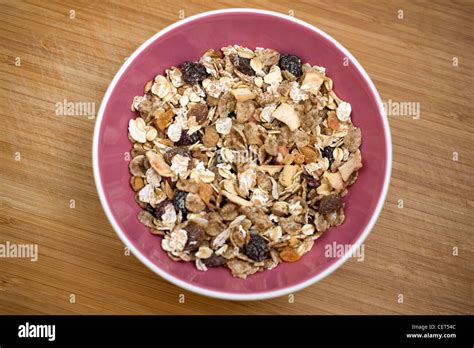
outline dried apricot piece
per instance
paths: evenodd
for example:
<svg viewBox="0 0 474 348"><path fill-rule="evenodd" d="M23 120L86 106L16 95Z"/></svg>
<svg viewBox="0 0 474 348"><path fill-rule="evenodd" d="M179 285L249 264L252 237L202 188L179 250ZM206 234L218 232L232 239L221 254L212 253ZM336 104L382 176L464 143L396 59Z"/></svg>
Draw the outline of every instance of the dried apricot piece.
<svg viewBox="0 0 474 348"><path fill-rule="evenodd" d="M286 262L294 262L299 260L300 256L294 248L293 248L288 247L281 251L279 255L282 260Z"/></svg>

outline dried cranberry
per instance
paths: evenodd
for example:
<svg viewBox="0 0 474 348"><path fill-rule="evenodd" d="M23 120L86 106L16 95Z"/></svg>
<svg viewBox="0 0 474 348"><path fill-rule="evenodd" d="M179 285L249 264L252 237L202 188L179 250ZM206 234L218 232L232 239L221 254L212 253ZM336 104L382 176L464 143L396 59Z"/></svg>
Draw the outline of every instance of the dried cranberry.
<svg viewBox="0 0 474 348"><path fill-rule="evenodd" d="M180 146L188 146L193 144L201 140L201 133L197 132L195 132L190 135L186 132L183 132L180 138L176 143L175 141L175 145Z"/></svg>
<svg viewBox="0 0 474 348"><path fill-rule="evenodd" d="M256 233L251 233L250 240L245 247L245 254L251 259L258 262L262 261L269 256L269 248L266 241L263 237Z"/></svg>
<svg viewBox="0 0 474 348"><path fill-rule="evenodd" d="M282 70L286 70L292 74L296 77L300 77L302 74L301 59L298 57L294 55L282 55L280 58L279 65Z"/></svg>
<svg viewBox="0 0 474 348"><path fill-rule="evenodd" d="M154 210L154 216L161 219L161 217L165 212L167 206L173 203L172 202L172 201L168 199L166 199L157 204L156 208Z"/></svg>
<svg viewBox="0 0 474 348"><path fill-rule="evenodd" d="M183 63L180 68L181 68L182 76L186 83L190 84L194 84L203 80L207 77L207 74L206 69L203 64L186 61L188 62Z"/></svg>
<svg viewBox="0 0 474 348"><path fill-rule="evenodd" d="M233 63L236 69L242 73L246 75L248 75L252 76L255 74L250 64L250 59L242 57L241 57L237 55L233 58Z"/></svg>
<svg viewBox="0 0 474 348"><path fill-rule="evenodd" d="M333 152L334 148L329 146L327 146L321 150L322 156L327 158L329 162L329 167L331 167L331 166L334 161Z"/></svg>
<svg viewBox="0 0 474 348"><path fill-rule="evenodd" d="M166 162L170 165L173 157L178 154L182 156L190 157L190 155L189 150L185 147L174 147L169 150L165 152L163 156Z"/></svg>
<svg viewBox="0 0 474 348"><path fill-rule="evenodd" d="M177 190L173 198L173 206L175 207L177 214L180 210L182 213L183 220L185 218L187 214L186 203L186 198L189 192Z"/></svg>
<svg viewBox="0 0 474 348"><path fill-rule="evenodd" d="M322 214L327 214L332 213L337 211L343 207L343 205L342 201L340 197L335 195L329 195L324 197L323 197L320 202L318 211Z"/></svg>
<svg viewBox="0 0 474 348"><path fill-rule="evenodd" d="M190 224L192 225L188 225L185 229L187 232L187 241L184 248L185 251L194 251L198 250L205 238L205 233L203 229L197 225L195 224Z"/></svg>
<svg viewBox="0 0 474 348"><path fill-rule="evenodd" d="M313 177L313 176L305 174L302 174L301 177L304 181L305 180L308 186L308 187L315 188L319 187L320 185L320 183L318 179Z"/></svg>
<svg viewBox="0 0 474 348"><path fill-rule="evenodd" d="M212 256L206 259L203 259L202 262L208 267L214 267L221 266L225 264L225 260L223 256L213 254Z"/></svg>

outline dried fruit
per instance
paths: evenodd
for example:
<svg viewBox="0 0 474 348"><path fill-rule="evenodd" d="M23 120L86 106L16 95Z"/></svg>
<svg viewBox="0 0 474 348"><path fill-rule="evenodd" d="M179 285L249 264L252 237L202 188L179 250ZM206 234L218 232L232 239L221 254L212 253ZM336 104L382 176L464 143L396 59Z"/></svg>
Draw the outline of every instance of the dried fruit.
<svg viewBox="0 0 474 348"><path fill-rule="evenodd" d="M258 262L265 260L269 255L269 248L267 242L263 237L256 233L252 233L250 236L250 240L245 246L245 254L251 259Z"/></svg>
<svg viewBox="0 0 474 348"><path fill-rule="evenodd" d="M184 219L187 215L186 203L186 199L188 194L188 192L184 191L178 191L180 190L176 191L174 196L173 199L173 205L177 212L181 211L183 218Z"/></svg>
<svg viewBox="0 0 474 348"><path fill-rule="evenodd" d="M300 149L300 150L303 155L304 155L305 159L305 163L311 163L316 161L318 155L316 151L313 147L307 146L304 147Z"/></svg>
<svg viewBox="0 0 474 348"><path fill-rule="evenodd" d="M294 55L282 55L280 58L279 65L282 70L286 70L292 74L296 77L300 77L302 74L301 59L298 57Z"/></svg>
<svg viewBox="0 0 474 348"><path fill-rule="evenodd" d="M308 186L309 187L313 188L317 188L320 184L319 180L318 179L306 174L302 174L301 177L302 180L305 180Z"/></svg>
<svg viewBox="0 0 474 348"><path fill-rule="evenodd" d="M187 61L188 62L183 63L180 68L182 73L182 76L185 82L192 85L196 83L204 80L207 76L207 75L206 69L203 64L191 62Z"/></svg>
<svg viewBox="0 0 474 348"><path fill-rule="evenodd" d="M183 131L180 138L176 143L175 141L175 145L180 146L188 146L193 144L201 140L201 133L198 132L192 133L190 136L188 132L184 131Z"/></svg>
<svg viewBox="0 0 474 348"><path fill-rule="evenodd" d="M320 202L318 210L321 214L328 214L337 211L343 207L343 205L342 201L340 197L335 195L330 195L323 197Z"/></svg>
<svg viewBox="0 0 474 348"><path fill-rule="evenodd" d="M167 164L171 165L172 163L172 158L176 155L180 154L179 155L191 158L190 150L186 147L181 147L177 146L170 149L166 151L163 155L163 157Z"/></svg>
<svg viewBox="0 0 474 348"><path fill-rule="evenodd" d="M333 147L328 146L324 148L321 151L322 156L328 159L329 163L329 167L331 166L334 161L333 153L334 149Z"/></svg>
<svg viewBox="0 0 474 348"><path fill-rule="evenodd" d="M337 130L339 127L339 121L337 116L336 116L333 111L331 114L329 114L327 119L328 127L334 130Z"/></svg>
<svg viewBox="0 0 474 348"><path fill-rule="evenodd" d="M203 263L208 267L214 267L221 266L225 264L225 258L219 255L215 255L215 254L210 257L202 260Z"/></svg>
<svg viewBox="0 0 474 348"><path fill-rule="evenodd" d="M298 253L294 248L288 247L287 247L279 255L282 260L286 262L294 262L299 260L300 259L300 255Z"/></svg>
<svg viewBox="0 0 474 348"><path fill-rule="evenodd" d="M242 73L246 75L248 75L253 76L255 73L251 66L249 58L245 58L238 55L234 56L233 63L236 69Z"/></svg>
<svg viewBox="0 0 474 348"><path fill-rule="evenodd" d="M202 243L205 239L205 233L204 231L199 225L195 224L189 224L185 229L187 233L187 241L185 245L183 250L186 251L194 251L198 250Z"/></svg>
<svg viewBox="0 0 474 348"><path fill-rule="evenodd" d="M161 219L162 215L165 214L165 210L168 205L173 204L172 200L166 199L156 205L156 207L153 212L154 216L160 219Z"/></svg>

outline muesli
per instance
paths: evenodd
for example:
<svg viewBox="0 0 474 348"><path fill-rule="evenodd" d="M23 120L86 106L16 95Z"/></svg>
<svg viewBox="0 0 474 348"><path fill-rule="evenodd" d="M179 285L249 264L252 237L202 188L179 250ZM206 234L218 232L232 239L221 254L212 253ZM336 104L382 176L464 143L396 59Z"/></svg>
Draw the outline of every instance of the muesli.
<svg viewBox="0 0 474 348"><path fill-rule="evenodd" d="M133 145L130 164L131 186L136 193L136 200L142 209L137 218L155 234L163 236L162 247L173 260L194 262L198 270L205 271L210 267L227 266L234 276L244 278L259 271L275 268L280 262L296 262L311 249L316 239L330 227L342 224L344 220L344 204L341 199L356 180L362 161L360 149L361 131L351 122L351 105L338 97L333 90L333 81L325 74L325 68L302 63L299 57L266 48L251 49L233 44L218 51L210 49L196 62L184 62L181 66L167 68L165 76L159 75L145 85L144 94L135 97L131 107L138 115L129 121L128 136Z"/></svg>

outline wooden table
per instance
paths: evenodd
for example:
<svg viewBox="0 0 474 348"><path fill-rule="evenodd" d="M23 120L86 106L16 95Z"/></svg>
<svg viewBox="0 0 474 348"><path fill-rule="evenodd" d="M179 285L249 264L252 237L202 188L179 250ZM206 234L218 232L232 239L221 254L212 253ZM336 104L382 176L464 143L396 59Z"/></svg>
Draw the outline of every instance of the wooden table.
<svg viewBox="0 0 474 348"><path fill-rule="evenodd" d="M472 100L474 37L473 23L474 9L472 1L436 2L333 1L299 2L216 1L212 2L165 1L123 2L87 1L2 1L0 5L1 80L0 91L1 108L0 243L34 243L39 245L39 259L0 258L0 313L37 313L60 314L86 313L169 314L320 314L331 313L422 314L472 313L474 309L473 293L474 219L473 138L474 124ZM124 246L110 226L101 208L93 180L91 161L92 136L95 120L82 116L56 116L56 102L94 102L97 111L106 88L123 62L143 41L180 18L209 10L237 5L241 7L257 7L294 15L326 31L350 50L367 70L385 101L420 103L420 116L389 116L393 139L393 172L388 198L380 218L366 242L364 263L353 258L326 279L294 295L294 303L285 297L265 301L241 303L211 299L187 292L161 279L132 256L124 256ZM185 303L180 303L180 293L185 295Z"/></svg>

